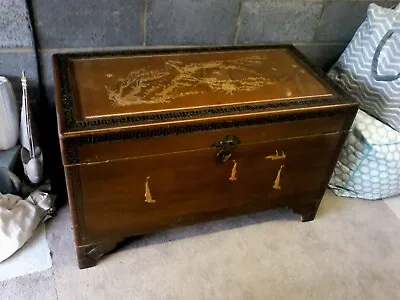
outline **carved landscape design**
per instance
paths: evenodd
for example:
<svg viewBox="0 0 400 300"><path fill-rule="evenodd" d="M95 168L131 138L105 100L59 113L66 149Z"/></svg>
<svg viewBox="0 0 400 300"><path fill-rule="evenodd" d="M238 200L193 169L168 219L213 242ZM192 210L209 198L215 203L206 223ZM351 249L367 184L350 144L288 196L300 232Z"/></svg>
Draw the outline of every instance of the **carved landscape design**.
<svg viewBox="0 0 400 300"><path fill-rule="evenodd" d="M256 66L261 66L268 57L252 56L244 58L193 63L184 63L178 60L167 60L164 68L154 69L143 68L130 72L127 77L118 79L115 85L105 86L109 98L115 106L126 106L142 104L152 104L169 103L174 99L190 95L200 94L207 90L215 92L223 92L228 95L232 95L237 91L254 91L266 85L278 84L278 80L272 80L257 70ZM233 79L231 73L236 73Z"/></svg>

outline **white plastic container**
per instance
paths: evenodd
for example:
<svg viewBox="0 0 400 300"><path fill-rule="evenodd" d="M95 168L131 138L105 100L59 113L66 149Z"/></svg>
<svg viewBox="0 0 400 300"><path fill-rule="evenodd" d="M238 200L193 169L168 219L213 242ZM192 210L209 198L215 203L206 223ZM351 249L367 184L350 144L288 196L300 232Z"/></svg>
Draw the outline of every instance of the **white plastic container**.
<svg viewBox="0 0 400 300"><path fill-rule="evenodd" d="M0 76L0 150L5 150L9 149L13 147L17 144L19 133L19 117L15 94L11 85L7 78Z"/></svg>

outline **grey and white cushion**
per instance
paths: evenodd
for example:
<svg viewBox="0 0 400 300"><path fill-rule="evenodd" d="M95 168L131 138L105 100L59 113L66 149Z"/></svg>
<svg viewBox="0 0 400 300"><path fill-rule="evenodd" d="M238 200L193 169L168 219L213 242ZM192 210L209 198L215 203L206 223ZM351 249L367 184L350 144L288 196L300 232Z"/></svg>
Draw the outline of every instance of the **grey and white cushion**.
<svg viewBox="0 0 400 300"><path fill-rule="evenodd" d="M368 8L366 19L358 29L349 44L336 63L327 74L340 86L359 101L361 109L390 126L395 130L400 131L400 3L395 9L385 8L379 6L375 4L370 4Z"/></svg>
<svg viewBox="0 0 400 300"><path fill-rule="evenodd" d="M382 199L400 194L400 133L359 109L353 124L352 129L345 143L329 183L329 186L335 194L339 196L352 197L371 200L377 200Z"/></svg>

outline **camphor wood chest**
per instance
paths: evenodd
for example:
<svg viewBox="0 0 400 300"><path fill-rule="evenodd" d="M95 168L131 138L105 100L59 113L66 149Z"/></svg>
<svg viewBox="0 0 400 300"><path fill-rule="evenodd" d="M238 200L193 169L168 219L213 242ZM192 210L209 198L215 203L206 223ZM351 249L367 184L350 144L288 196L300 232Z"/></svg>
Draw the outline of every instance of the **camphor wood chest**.
<svg viewBox="0 0 400 300"><path fill-rule="evenodd" d="M129 236L148 234L163 229L279 207L287 207L301 215L303 221L313 220L343 144L358 108L357 104L336 87L321 71L313 67L293 46L272 46L209 48L189 48L182 50L147 50L112 53L79 53L57 54L53 57L59 136L79 264L81 268L94 266L102 255L114 248L116 243Z"/></svg>

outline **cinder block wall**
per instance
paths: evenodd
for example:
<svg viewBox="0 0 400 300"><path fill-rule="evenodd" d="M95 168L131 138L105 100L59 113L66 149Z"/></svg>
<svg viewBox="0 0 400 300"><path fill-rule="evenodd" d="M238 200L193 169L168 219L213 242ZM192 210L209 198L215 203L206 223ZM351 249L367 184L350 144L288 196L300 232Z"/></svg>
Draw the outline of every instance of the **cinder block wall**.
<svg viewBox="0 0 400 300"><path fill-rule="evenodd" d="M65 0L61 1L47 0L33 0L35 25L38 31L44 83L49 91L52 86L51 57L54 52L89 50L112 50L117 48L210 45L226 45L272 43L292 43L317 65L326 70L332 65L342 52L365 17L368 5L373 2L386 7L395 6L399 1L331 0L112 0Z"/></svg>
<svg viewBox="0 0 400 300"><path fill-rule="evenodd" d="M36 115L38 121L43 123L45 141L54 140L50 145L48 157L56 153L58 149L53 101L53 81L51 61L51 54L58 52L104 50L108 51L117 49L153 47L207 45L257 44L268 43L292 43L317 65L326 70L335 62L365 17L368 5L372 2L387 7L395 6L399 1L378 0L374 1L356 0L0 0L0 74L10 78L15 88L18 99L21 95L19 77L22 69L27 70L32 100L44 104L39 110L43 116ZM37 45L41 77L45 93L38 99L38 71L34 45ZM35 29L37 39L34 44L32 28ZM31 7L32 19L28 15L27 4ZM48 111L42 108L49 107Z"/></svg>
<svg viewBox="0 0 400 300"><path fill-rule="evenodd" d="M367 6L372 2L387 7L395 6L399 1L378 0L374 1L356 0L112 0L65 0L61 1L49 0L0 0L0 74L10 78L16 90L17 97L20 97L19 77L22 69L26 70L30 80L31 90L35 93L35 87L38 83L38 75L32 35L32 26L36 31L43 84L48 92L49 102L52 103L52 84L51 55L56 52L98 50L108 50L143 47L203 45L223 45L273 43L293 43L317 65L327 70L338 57L366 15ZM29 19L27 7L29 2L33 12L33 20ZM36 92L32 98L37 99Z"/></svg>
<svg viewBox="0 0 400 300"><path fill-rule="evenodd" d="M38 81L37 65L32 34L31 25L26 4L24 0L0 0L0 76L6 76L11 82L19 100L21 96L21 89L20 78L22 70L24 69L28 78L32 81L28 83L30 87L29 93L35 95L33 100L36 101L37 96L36 92Z"/></svg>
<svg viewBox="0 0 400 300"><path fill-rule="evenodd" d="M65 0L61 1L47 0L0 0L0 74L10 78L20 98L19 78L22 68L27 71L32 91L38 82L38 75L31 27L36 29L42 79L50 98L53 82L51 66L51 55L57 52L126 49L125 48L175 46L251 44L270 43L293 43L317 65L327 70L338 57L366 15L368 4L372 2L388 7L396 5L399 1L331 0L112 0ZM29 19L27 6L30 2L33 12L33 20Z"/></svg>

